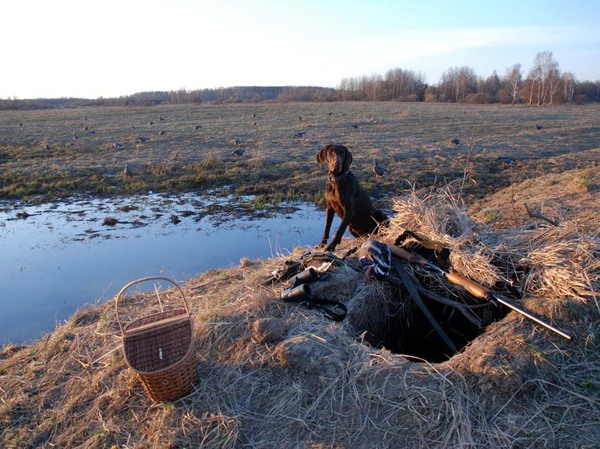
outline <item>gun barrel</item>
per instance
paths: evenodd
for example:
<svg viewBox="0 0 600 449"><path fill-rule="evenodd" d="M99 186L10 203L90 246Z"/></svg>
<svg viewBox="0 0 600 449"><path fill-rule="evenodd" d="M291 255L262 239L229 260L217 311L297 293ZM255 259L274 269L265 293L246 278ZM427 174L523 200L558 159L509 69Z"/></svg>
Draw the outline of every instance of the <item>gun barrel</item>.
<svg viewBox="0 0 600 449"><path fill-rule="evenodd" d="M531 314L531 313L496 294L492 293L488 293L488 296L492 299L514 310L530 319L535 322L558 334L568 340L572 340L572 336L555 327L535 316Z"/></svg>

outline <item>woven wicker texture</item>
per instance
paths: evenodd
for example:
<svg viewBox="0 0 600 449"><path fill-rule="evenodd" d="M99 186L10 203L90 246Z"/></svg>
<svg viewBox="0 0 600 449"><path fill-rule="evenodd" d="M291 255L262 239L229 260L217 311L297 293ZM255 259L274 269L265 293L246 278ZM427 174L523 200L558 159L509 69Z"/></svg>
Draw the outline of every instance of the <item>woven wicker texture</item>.
<svg viewBox="0 0 600 449"><path fill-rule="evenodd" d="M136 372L150 398L155 401L173 401L191 392L196 378L194 355L193 325L185 297L180 288L175 284L180 293L184 304L185 308L170 310L138 318L124 327L118 318L123 337L123 352L128 366ZM119 318L119 303L125 291L134 284L152 280L166 280L173 283L169 278L151 277L137 280L129 283L120 291L116 302L117 314Z"/></svg>

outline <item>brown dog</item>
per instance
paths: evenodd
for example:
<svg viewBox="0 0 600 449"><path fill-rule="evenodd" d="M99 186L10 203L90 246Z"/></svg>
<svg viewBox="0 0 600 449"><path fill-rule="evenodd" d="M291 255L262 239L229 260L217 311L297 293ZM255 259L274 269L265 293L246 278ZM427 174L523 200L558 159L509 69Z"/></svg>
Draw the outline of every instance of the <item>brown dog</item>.
<svg viewBox="0 0 600 449"><path fill-rule="evenodd" d="M340 242L347 226L353 236L358 237L376 232L379 226L387 225L388 217L374 206L365 190L360 187L358 180L354 174L350 172L349 168L352 161L352 155L344 145L328 145L317 153L317 162L322 166L325 162L328 167L328 182L325 195L327 207L326 214L326 224L322 239L319 247L325 247L325 251L333 251ZM327 245L334 212L342 219L341 223L331 242Z"/></svg>

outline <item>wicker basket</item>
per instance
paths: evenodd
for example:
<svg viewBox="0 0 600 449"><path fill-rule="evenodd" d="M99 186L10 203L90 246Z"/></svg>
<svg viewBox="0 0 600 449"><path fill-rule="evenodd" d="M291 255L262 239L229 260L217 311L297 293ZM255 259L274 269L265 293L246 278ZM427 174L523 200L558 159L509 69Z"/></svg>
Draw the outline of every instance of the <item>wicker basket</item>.
<svg viewBox="0 0 600 449"><path fill-rule="evenodd" d="M194 360L194 349L193 326L187 302L184 294L180 287L171 279L162 277L146 277L131 282L124 286L117 295L116 304L116 315L123 339L123 351L127 365L136 372L150 398L155 401L173 401L191 392L196 379L196 372ZM137 319L124 326L119 313L120 302L126 290L136 284L154 280L168 281L177 287L184 307L145 316Z"/></svg>

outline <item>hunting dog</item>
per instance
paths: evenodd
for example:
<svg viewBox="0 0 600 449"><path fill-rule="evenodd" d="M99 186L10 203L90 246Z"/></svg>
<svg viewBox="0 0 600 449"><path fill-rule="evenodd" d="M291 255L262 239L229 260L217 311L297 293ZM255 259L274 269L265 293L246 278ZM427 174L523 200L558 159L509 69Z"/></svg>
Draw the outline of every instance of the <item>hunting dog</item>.
<svg viewBox="0 0 600 449"><path fill-rule="evenodd" d="M325 251L333 251L340 242L347 227L354 238L377 232L378 227L387 225L388 217L374 206L366 191L362 189L356 177L349 169L353 158L351 152L343 145L328 145L317 153L317 161L321 167L326 163L328 167L328 182L325 195L326 201L326 225L319 247L325 247ZM327 244L334 214L338 215L342 221L331 242Z"/></svg>

